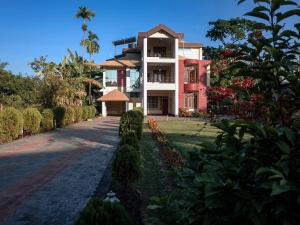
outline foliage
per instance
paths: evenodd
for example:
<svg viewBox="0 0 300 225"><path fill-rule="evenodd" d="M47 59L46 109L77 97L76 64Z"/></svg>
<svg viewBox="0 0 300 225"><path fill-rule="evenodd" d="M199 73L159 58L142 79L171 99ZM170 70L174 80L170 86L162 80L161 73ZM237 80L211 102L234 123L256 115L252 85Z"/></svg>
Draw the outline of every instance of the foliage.
<svg viewBox="0 0 300 225"><path fill-rule="evenodd" d="M119 182L126 187L132 183L136 181L141 178L143 173L142 170L142 166L140 154L138 150L137 150L132 146L125 144L126 145L122 145L117 153L116 157L113 163L113 176L115 180Z"/></svg>
<svg viewBox="0 0 300 225"><path fill-rule="evenodd" d="M88 111L88 118L91 119L95 117L97 110L94 106L89 106L87 107Z"/></svg>
<svg viewBox="0 0 300 225"><path fill-rule="evenodd" d="M130 111L123 113L121 117L120 122L119 132L120 136L123 136L132 131L135 131L138 138L140 140L142 135L143 123L143 119L144 117L142 113L138 111L132 110L131 109Z"/></svg>
<svg viewBox="0 0 300 225"><path fill-rule="evenodd" d="M75 111L73 107L66 107L65 118L65 125L68 125L74 123L75 119Z"/></svg>
<svg viewBox="0 0 300 225"><path fill-rule="evenodd" d="M66 120L66 109L67 111L66 107L62 106L61 106L54 108L54 115L56 123L56 126L59 127L65 127L63 126L67 125Z"/></svg>
<svg viewBox="0 0 300 225"><path fill-rule="evenodd" d="M88 106L83 106L82 109L82 117L85 122L89 117L89 110Z"/></svg>
<svg viewBox="0 0 300 225"><path fill-rule="evenodd" d="M83 119L83 108L81 107L74 107L74 122L81 122Z"/></svg>
<svg viewBox="0 0 300 225"><path fill-rule="evenodd" d="M42 118L41 125L44 131L45 130L52 130L54 127L54 114L52 110L53 109L44 109L42 112Z"/></svg>
<svg viewBox="0 0 300 225"><path fill-rule="evenodd" d="M126 134L127 135L122 136L120 144L121 146L126 144L132 146L134 149L139 150L139 142L137 138L136 133L133 131L130 132Z"/></svg>
<svg viewBox="0 0 300 225"><path fill-rule="evenodd" d="M41 121L42 117L38 109L34 108L28 108L24 110L23 109L22 115L23 113L23 118L24 122L23 129L26 133L30 134L34 134L39 133Z"/></svg>
<svg viewBox="0 0 300 225"><path fill-rule="evenodd" d="M0 113L0 142L5 142L13 140L17 138L22 134L23 126L23 120L22 113L16 109L12 107L7 107L1 112Z"/></svg>
<svg viewBox="0 0 300 225"><path fill-rule="evenodd" d="M223 224L238 225L275 224L273 225L289 224L294 225L299 224L300 218L298 213L300 209L298 198L300 190L299 173L300 126L296 119L287 127L264 126L258 122L240 121L232 123L225 120L216 126L222 130L214 145L207 145L200 151L194 151L191 155L187 170L182 170L178 174L181 179L179 185L185 185L184 191L180 193L181 197L177 196L167 204L165 210L171 210L175 209L181 211L177 218L172 219L179 222L173 224Z"/></svg>
<svg viewBox="0 0 300 225"><path fill-rule="evenodd" d="M161 131L156 120L152 118L149 118L148 121L149 126L152 132L152 134L154 138L158 143L160 145L160 149L163 156L170 166L175 167L180 167L184 165L185 161L182 156L177 150L172 147L167 139L166 135Z"/></svg>
<svg viewBox="0 0 300 225"><path fill-rule="evenodd" d="M118 203L114 203L106 202L97 198L92 198L88 203L86 207L84 208L80 214L80 216L76 222L75 225L96 225L100 224L111 225L132 225L134 224L131 219L122 205Z"/></svg>

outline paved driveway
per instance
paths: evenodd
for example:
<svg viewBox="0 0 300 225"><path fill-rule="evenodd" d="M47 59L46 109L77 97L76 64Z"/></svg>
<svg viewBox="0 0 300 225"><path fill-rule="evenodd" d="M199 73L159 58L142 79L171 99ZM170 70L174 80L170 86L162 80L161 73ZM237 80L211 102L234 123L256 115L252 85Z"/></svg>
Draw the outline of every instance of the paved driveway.
<svg viewBox="0 0 300 225"><path fill-rule="evenodd" d="M113 117L107 117L88 122L77 124L50 132L18 140L8 144L0 145L0 224L60 225L67 224L72 224L80 211L95 191L118 145L118 128L119 118Z"/></svg>

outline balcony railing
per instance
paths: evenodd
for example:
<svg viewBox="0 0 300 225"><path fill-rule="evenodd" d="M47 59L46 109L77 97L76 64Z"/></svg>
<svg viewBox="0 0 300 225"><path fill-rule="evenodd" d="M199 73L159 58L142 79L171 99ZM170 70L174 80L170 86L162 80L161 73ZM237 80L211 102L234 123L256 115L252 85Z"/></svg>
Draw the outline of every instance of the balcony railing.
<svg viewBox="0 0 300 225"><path fill-rule="evenodd" d="M163 76L151 74L148 74L148 76L147 81L150 82L166 83L175 83L175 79L173 78L176 76L171 76L165 75Z"/></svg>
<svg viewBox="0 0 300 225"><path fill-rule="evenodd" d="M150 54L148 51L147 57L151 57L166 58L174 58L174 55L172 54L164 54L152 52Z"/></svg>

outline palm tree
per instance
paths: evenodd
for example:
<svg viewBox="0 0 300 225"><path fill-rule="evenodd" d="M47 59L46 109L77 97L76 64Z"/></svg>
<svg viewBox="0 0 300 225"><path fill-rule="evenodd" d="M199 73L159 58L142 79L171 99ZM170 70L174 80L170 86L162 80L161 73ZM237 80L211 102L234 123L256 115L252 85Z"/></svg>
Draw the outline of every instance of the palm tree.
<svg viewBox="0 0 300 225"><path fill-rule="evenodd" d="M98 44L99 39L97 35L91 31L89 31L88 34L88 39L83 42L82 45L85 46L87 51L90 56L90 63L92 63L92 55L93 55L100 52L100 47L99 42ZM89 82L89 104L91 104L91 82ZM91 79L91 74L90 77Z"/></svg>
<svg viewBox="0 0 300 225"><path fill-rule="evenodd" d="M79 9L76 14L76 18L82 18L83 20L82 28L83 34L82 42L80 43L84 44L85 40L85 36L87 29L88 28L86 23L88 19L90 21L92 20L90 19L96 16L97 15L86 7L79 7ZM85 47L83 44L82 53L82 57L84 60L84 53Z"/></svg>

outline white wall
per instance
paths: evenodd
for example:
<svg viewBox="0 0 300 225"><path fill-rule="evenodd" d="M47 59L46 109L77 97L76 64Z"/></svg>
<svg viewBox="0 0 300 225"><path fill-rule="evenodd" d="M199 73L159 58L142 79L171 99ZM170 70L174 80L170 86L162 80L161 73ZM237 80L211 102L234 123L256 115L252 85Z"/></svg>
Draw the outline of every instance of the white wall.
<svg viewBox="0 0 300 225"><path fill-rule="evenodd" d="M178 54L181 56L191 59L195 59L202 60L202 48L198 49L200 48L179 48Z"/></svg>

